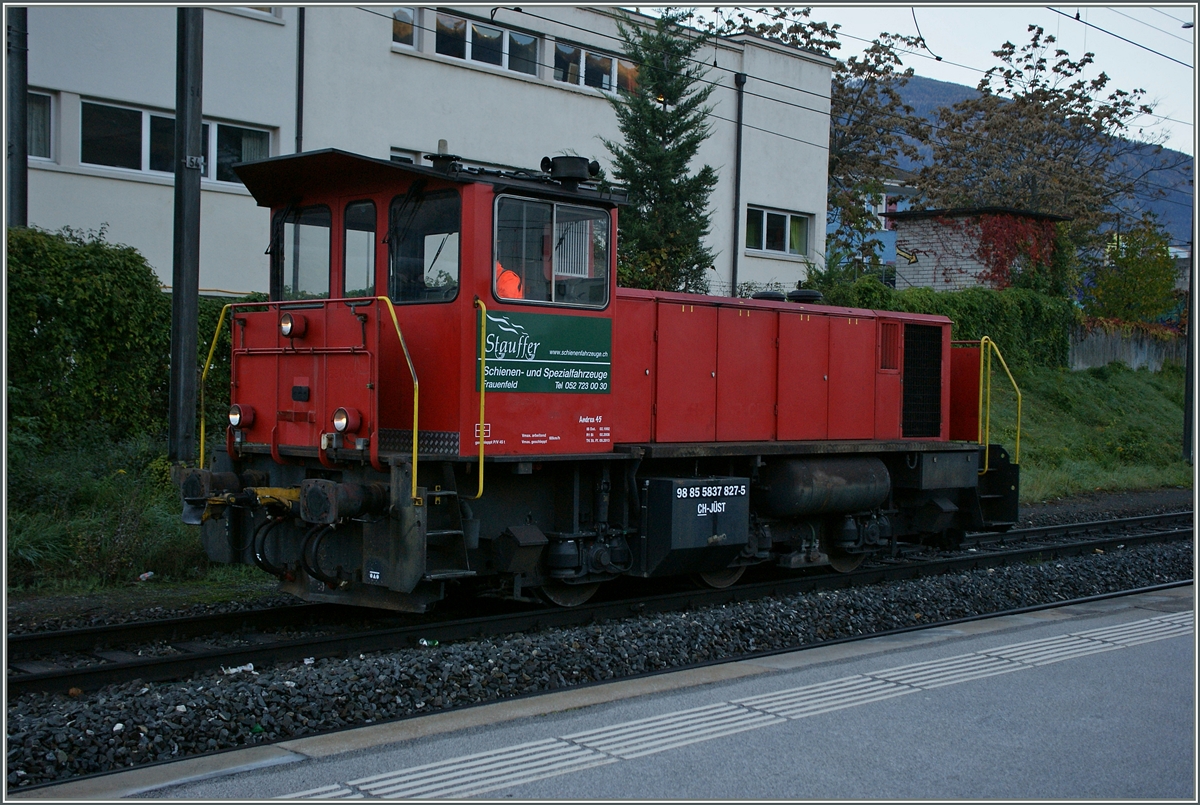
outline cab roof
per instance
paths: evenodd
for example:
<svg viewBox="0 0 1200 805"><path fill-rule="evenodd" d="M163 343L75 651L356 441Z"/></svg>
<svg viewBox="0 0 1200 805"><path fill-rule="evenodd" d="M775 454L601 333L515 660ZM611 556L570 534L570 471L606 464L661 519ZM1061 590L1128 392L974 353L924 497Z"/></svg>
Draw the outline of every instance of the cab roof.
<svg viewBox="0 0 1200 805"><path fill-rule="evenodd" d="M235 164L233 169L260 206L272 207L301 202L305 197L375 191L392 184L404 186L415 176L452 184L488 183L500 190L513 190L557 200L597 203L610 208L626 203L622 192L604 192L586 184L572 190L540 171L504 171L469 167L447 160L446 168L423 166L364 156L336 149L325 149Z"/></svg>

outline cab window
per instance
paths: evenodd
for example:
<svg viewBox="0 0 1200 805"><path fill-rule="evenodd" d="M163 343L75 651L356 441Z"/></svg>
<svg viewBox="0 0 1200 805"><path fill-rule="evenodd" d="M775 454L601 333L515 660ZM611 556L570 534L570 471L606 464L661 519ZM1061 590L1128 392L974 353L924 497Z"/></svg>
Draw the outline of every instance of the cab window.
<svg viewBox="0 0 1200 805"><path fill-rule="evenodd" d="M344 279L343 296L349 298L375 296L375 288L376 210L374 202L369 201L352 202L346 206L344 217Z"/></svg>
<svg viewBox="0 0 1200 805"><path fill-rule="evenodd" d="M459 282L460 234L461 205L458 193L453 190L425 193L411 191L392 200L389 217L389 296L397 303L446 301L456 298Z"/></svg>
<svg viewBox="0 0 1200 805"><path fill-rule="evenodd" d="M272 244L272 258L280 280L281 298L285 300L328 298L330 290L330 247L331 213L329 207L321 205L286 210L276 220L276 235Z"/></svg>
<svg viewBox="0 0 1200 805"><path fill-rule="evenodd" d="M609 216L606 210L509 197L500 197L496 207L495 257L493 288L497 298L532 302L604 308L608 301L609 235Z"/></svg>

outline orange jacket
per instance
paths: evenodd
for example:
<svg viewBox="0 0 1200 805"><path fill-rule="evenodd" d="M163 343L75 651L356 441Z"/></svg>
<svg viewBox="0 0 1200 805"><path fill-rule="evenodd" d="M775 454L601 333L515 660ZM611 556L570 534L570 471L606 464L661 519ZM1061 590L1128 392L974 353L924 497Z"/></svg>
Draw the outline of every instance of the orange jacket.
<svg viewBox="0 0 1200 805"><path fill-rule="evenodd" d="M497 260L496 265L496 283L497 295L502 298L519 299L523 297L520 277L514 272L503 267L501 263Z"/></svg>

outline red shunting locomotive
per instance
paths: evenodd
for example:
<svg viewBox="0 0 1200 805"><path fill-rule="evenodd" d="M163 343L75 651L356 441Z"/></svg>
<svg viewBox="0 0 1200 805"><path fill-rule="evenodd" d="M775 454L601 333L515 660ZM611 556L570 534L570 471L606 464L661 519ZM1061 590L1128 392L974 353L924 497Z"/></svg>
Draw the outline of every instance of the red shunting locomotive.
<svg viewBox="0 0 1200 805"><path fill-rule="evenodd" d="M948 318L759 299L719 298L616 287L617 200L591 187L587 160L567 156L543 161L543 173L466 169L447 156L427 168L326 150L246 164L236 170L260 205L272 208L270 303L231 305L231 405L225 452L181 478L185 522L200 524L204 547L214 561L253 563L280 578L282 589L306 599L421 612L456 584L479 594L523 599L533 593L561 606L580 604L611 578L691 574L713 587L731 584L751 565L851 568L900 541L953 541L967 530L1004 530L1017 519L1018 467L1000 446L973 443L978 434L980 350L951 345Z"/></svg>

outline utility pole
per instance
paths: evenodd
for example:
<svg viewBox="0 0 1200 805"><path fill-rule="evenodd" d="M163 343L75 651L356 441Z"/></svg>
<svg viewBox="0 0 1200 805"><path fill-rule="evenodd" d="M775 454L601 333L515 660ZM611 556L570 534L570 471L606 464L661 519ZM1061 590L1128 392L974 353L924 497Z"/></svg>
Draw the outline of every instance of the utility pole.
<svg viewBox="0 0 1200 805"><path fill-rule="evenodd" d="M7 168L8 174L8 199L7 222L9 227L24 227L28 225L28 110L27 8L8 8L7 30L8 128Z"/></svg>
<svg viewBox="0 0 1200 805"><path fill-rule="evenodd" d="M202 144L202 87L203 9L198 6L177 9L177 81L174 159L174 233L168 455L170 462L189 462L194 457L197 382L200 204L200 183L204 168Z"/></svg>
<svg viewBox="0 0 1200 805"><path fill-rule="evenodd" d="M1189 278L1187 304L1186 355L1184 413L1183 442L1183 457L1190 465L1194 465L1194 392L1195 388L1194 377L1194 346L1193 305L1195 281L1194 241L1189 241Z"/></svg>

